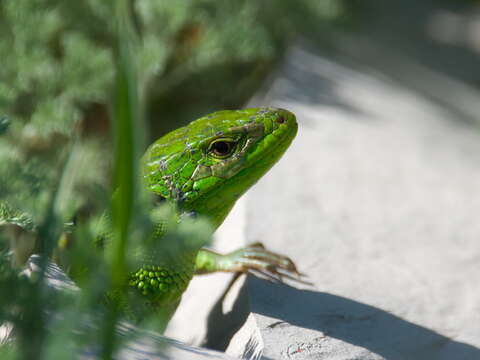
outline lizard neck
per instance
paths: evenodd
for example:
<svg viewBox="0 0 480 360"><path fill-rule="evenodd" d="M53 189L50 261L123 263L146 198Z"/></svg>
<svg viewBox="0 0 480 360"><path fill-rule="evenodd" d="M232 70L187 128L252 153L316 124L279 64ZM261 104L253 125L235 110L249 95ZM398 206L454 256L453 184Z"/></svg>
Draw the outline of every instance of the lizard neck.
<svg viewBox="0 0 480 360"><path fill-rule="evenodd" d="M233 201L229 201L226 199L214 198L213 201L205 202L199 202L197 207L195 206L189 210L207 219L213 227L213 230L216 230L223 222L235 204L236 199Z"/></svg>

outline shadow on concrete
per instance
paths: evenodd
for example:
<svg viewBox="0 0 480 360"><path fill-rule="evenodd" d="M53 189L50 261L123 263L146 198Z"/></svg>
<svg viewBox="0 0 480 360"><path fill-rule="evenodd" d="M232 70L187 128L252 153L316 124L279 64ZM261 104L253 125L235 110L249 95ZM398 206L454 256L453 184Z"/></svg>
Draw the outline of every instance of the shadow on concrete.
<svg viewBox="0 0 480 360"><path fill-rule="evenodd" d="M356 106L350 101L338 93L338 86L345 76L344 72L347 68L333 63L322 56L316 56L302 52L286 58L284 65L287 70L282 73L282 82L273 87L268 96L275 99L281 99L286 98L290 101L294 100L298 103L331 108L340 109L354 115L361 115L354 118L356 119L372 119L371 114L367 114L364 109Z"/></svg>
<svg viewBox="0 0 480 360"><path fill-rule="evenodd" d="M451 359L466 360L480 359L480 349L465 343L458 342L429 329L412 323L379 308L365 304L346 298L326 293L298 289L281 284L275 284L256 278L249 278L250 285L255 290L255 296L251 301L251 311L300 327L321 331L326 335L367 349L389 360L422 360L426 359L443 360ZM275 326L278 322L270 326Z"/></svg>
<svg viewBox="0 0 480 360"><path fill-rule="evenodd" d="M241 274L236 274L232 279L221 296L216 302L210 312L207 321L207 331L201 346L210 349L221 351L225 351L233 337L246 321L250 312L247 291L247 287L243 283L237 295L233 306L230 312L224 313L223 308L223 304L232 286L239 278Z"/></svg>
<svg viewBox="0 0 480 360"><path fill-rule="evenodd" d="M300 103L313 104L316 106L325 106L339 109L353 114L362 115L361 119L368 118L364 115L368 115L363 110L355 106L350 102L344 100L336 92L337 85L333 76L329 73L322 74L317 72L307 70L306 68L297 63L291 63L288 72L284 73L284 78L288 83L288 99L296 101Z"/></svg>
<svg viewBox="0 0 480 360"><path fill-rule="evenodd" d="M479 11L471 2L443 0L406 0L399 2L387 2L380 0L373 0L362 3L361 13L357 14L361 20L355 32L331 34L330 45L334 47L337 56L341 56L358 65L365 65L385 75L412 92L416 92L438 106L451 113L451 120L459 123L463 122L467 125L479 124L477 93L480 85L480 75L478 71L479 54L466 44L473 34L464 34L463 44L451 44L432 39L429 29L429 25L436 14L450 14L459 18L467 24L467 14L473 15Z"/></svg>

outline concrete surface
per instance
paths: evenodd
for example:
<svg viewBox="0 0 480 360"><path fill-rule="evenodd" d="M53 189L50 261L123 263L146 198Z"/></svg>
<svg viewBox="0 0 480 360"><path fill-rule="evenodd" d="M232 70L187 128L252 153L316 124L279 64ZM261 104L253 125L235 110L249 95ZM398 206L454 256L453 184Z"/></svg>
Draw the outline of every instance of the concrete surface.
<svg viewBox="0 0 480 360"><path fill-rule="evenodd" d="M269 248L289 254L315 285L311 288L278 285L251 278L247 284L251 311L255 321L247 322L248 331L232 340L240 356L238 341L244 344L243 352L252 342L263 348L263 357L274 359L480 359L480 222L478 218L480 211L480 126L459 118L462 108L448 111L436 101L366 67L352 65L339 58L329 59L300 48L293 48L265 101L274 106L284 107L296 113L300 124L299 134L292 147L278 165L249 192L247 200L247 242L262 240ZM480 115L480 101L472 105ZM451 92L455 95L456 88L449 83ZM471 96L479 96L472 88Z"/></svg>

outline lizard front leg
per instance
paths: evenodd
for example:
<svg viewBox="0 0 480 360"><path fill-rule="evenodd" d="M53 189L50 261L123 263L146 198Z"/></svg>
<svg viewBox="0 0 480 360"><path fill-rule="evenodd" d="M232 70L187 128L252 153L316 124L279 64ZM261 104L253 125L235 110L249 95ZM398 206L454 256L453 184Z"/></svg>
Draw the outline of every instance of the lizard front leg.
<svg viewBox="0 0 480 360"><path fill-rule="evenodd" d="M284 278L300 282L307 283L300 278L304 275L298 271L293 261L287 257L267 250L261 243L257 242L227 254L220 254L208 249L202 248L197 255L195 265L195 274L204 274L216 272L252 273L261 275L272 281L279 282L283 282Z"/></svg>

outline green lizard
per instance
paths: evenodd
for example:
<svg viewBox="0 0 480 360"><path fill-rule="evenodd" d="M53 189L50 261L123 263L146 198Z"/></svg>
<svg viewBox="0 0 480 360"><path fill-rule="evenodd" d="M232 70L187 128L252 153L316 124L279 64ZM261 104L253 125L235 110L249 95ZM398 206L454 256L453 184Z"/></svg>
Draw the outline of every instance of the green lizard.
<svg viewBox="0 0 480 360"><path fill-rule="evenodd" d="M286 110L274 108L255 108L235 111L219 111L203 117L169 133L152 144L146 152L142 161L144 182L148 190L173 204L180 216L196 214L208 219L215 229L220 226L240 196L261 178L280 158L289 146L297 132L297 123L294 115ZM258 243L225 255L221 255L206 249L192 250L170 261L162 261L158 264L158 256L151 254L142 268L130 274L129 286L157 309L161 308L168 318L172 315L193 275L218 271L241 272L255 270L272 277L299 275L292 261L286 257L268 251Z"/></svg>

